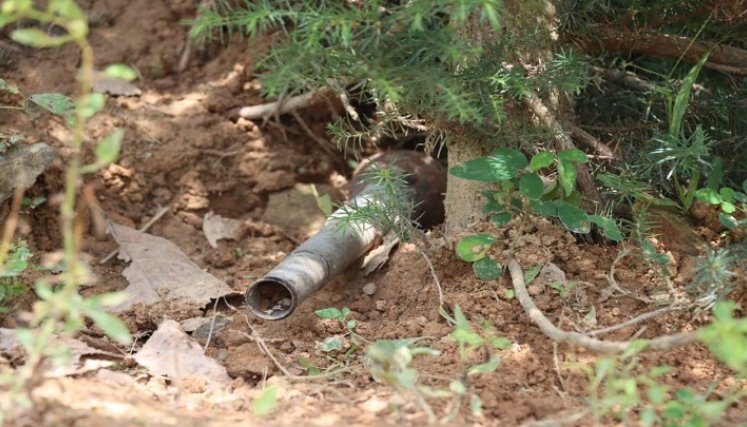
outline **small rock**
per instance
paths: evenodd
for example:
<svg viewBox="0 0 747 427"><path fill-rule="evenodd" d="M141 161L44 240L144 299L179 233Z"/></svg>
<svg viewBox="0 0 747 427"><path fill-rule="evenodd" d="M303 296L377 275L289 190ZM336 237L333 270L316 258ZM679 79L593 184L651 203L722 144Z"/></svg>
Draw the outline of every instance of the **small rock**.
<svg viewBox="0 0 747 427"><path fill-rule="evenodd" d="M370 282L366 284L365 284L362 289L363 294L370 296L373 296L376 292L377 291L377 287L375 283L374 282Z"/></svg>
<svg viewBox="0 0 747 427"><path fill-rule="evenodd" d="M386 308L387 304L385 300L377 300L375 303L375 309L378 311L382 312L386 311Z"/></svg>
<svg viewBox="0 0 747 427"><path fill-rule="evenodd" d="M42 173L54 158L54 150L46 144L42 143L29 145L23 144L14 145L5 152L0 154L0 203L13 195L14 191L17 187L30 188L33 184L38 176Z"/></svg>

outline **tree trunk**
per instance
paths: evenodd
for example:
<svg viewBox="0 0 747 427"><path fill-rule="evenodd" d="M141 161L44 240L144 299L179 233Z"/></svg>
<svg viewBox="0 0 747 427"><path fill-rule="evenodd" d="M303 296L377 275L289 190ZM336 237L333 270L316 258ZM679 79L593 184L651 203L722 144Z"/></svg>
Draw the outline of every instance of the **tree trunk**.
<svg viewBox="0 0 747 427"><path fill-rule="evenodd" d="M527 38L519 49L504 53L506 63L518 67L527 66L531 67L538 66L552 54L556 28L554 0L506 0L500 17L501 27L499 32L488 30L489 26L476 16L472 17L457 30L474 46L482 47L492 45L500 37ZM449 175L445 200L446 216L444 230L445 237L452 241L458 238L468 230L470 225L482 217L481 208L485 202L478 192L489 187L485 184L473 181L469 181ZM496 132L496 137L491 141L478 141L473 136L477 134L459 126L454 126L446 130L449 136L449 166L453 167L473 158L487 153L498 146L519 146L520 132L506 129ZM517 129L524 127L522 121L531 120L525 108L519 104L513 108L507 108L507 119L502 126Z"/></svg>

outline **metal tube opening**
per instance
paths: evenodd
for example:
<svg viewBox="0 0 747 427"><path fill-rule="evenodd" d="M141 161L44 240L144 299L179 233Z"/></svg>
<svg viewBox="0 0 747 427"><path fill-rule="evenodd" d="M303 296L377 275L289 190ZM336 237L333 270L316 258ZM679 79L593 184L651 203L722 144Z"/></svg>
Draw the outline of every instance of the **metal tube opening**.
<svg viewBox="0 0 747 427"><path fill-rule="evenodd" d="M249 308L255 315L268 320L280 320L290 315L294 310L297 304L297 298L296 293L292 285L286 281L275 277L265 277L252 283L245 293L245 299Z"/></svg>

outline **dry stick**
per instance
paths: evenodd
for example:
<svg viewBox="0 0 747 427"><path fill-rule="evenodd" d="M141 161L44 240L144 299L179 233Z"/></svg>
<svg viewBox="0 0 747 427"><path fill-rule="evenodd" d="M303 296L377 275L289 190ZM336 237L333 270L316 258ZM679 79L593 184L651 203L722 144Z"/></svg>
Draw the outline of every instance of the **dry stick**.
<svg viewBox="0 0 747 427"><path fill-rule="evenodd" d="M439 308L444 306L443 294L442 287L439 280L433 265L426 253L418 247L418 250L423 257L427 263L429 268L438 292L439 302Z"/></svg>
<svg viewBox="0 0 747 427"><path fill-rule="evenodd" d="M615 155L612 149L607 145L600 141L595 137L584 130L573 124L568 124L567 126L571 132L573 138L598 153L605 158L614 159Z"/></svg>
<svg viewBox="0 0 747 427"><path fill-rule="evenodd" d="M525 103L529 108L552 133L560 149L571 149L576 148L572 140L566 133L558 121L549 109L535 93L523 99ZM601 197L598 192L587 166L579 162L576 167L578 174L578 182L582 192L595 206L601 206Z"/></svg>
<svg viewBox="0 0 747 427"><path fill-rule="evenodd" d="M341 86L337 80L333 79L327 79L328 84L336 93L345 110L353 121L360 121L359 115L355 109L350 103L349 98L345 89Z"/></svg>
<svg viewBox="0 0 747 427"><path fill-rule="evenodd" d="M314 104L317 100L316 98L326 89L323 88L318 91L311 92L264 104L244 107L239 110L239 116L248 119L263 119L275 114L284 114Z"/></svg>
<svg viewBox="0 0 747 427"><path fill-rule="evenodd" d="M651 299L637 296L631 292L624 289L620 287L615 278L615 272L618 264L622 259L630 254L630 250L625 249L620 251L616 258L613 261L610 268L610 271L607 277L607 280L610 286L611 287L625 296L632 298L644 303L649 304L655 303Z"/></svg>
<svg viewBox="0 0 747 427"><path fill-rule="evenodd" d="M639 77L632 73L624 71L608 69L596 66L591 66L590 69L593 73L599 75L604 78L611 81L617 82L631 89L642 91L647 91L654 92L659 88L654 84Z"/></svg>
<svg viewBox="0 0 747 427"><path fill-rule="evenodd" d="M328 141L320 137L313 133L313 132L300 115L296 110L289 111L296 121L306 133L313 140L329 155L334 157L336 154L333 149L328 146Z"/></svg>
<svg viewBox="0 0 747 427"><path fill-rule="evenodd" d="M2 239L0 242L0 261L3 261L0 265L4 265L5 258L10 249L11 241L17 227L20 209L21 209L25 189L19 186L15 190L13 199L12 199L10 211L3 230Z"/></svg>
<svg viewBox="0 0 747 427"><path fill-rule="evenodd" d="M283 374L291 380L300 381L311 381L328 378L337 375L342 372L347 371L348 367L332 372L322 373L312 376L301 376L293 374L286 369L273 354L265 343L265 341L248 321L248 317L245 316L245 320L248 327L252 331L251 335L244 333L246 332L236 331L247 338L255 342L261 351L268 356Z"/></svg>
<svg viewBox="0 0 747 427"><path fill-rule="evenodd" d="M526 313L530 318L542 331L546 335L556 342L563 342L583 347L590 350L602 353L621 353L628 349L634 341L607 341L593 338L587 335L576 332L570 332L559 329L553 323L548 320L535 304L527 291L524 281L522 268L516 260L511 259L508 264L511 278L517 298ZM694 331L670 335L665 335L657 337L648 341L647 349L659 351L667 350L695 342L697 335Z"/></svg>
<svg viewBox="0 0 747 427"><path fill-rule="evenodd" d="M668 306L653 311L647 312L619 324L603 328L588 332L588 335L594 336L612 332L641 322L665 313L676 311L688 308L688 306Z"/></svg>
<svg viewBox="0 0 747 427"><path fill-rule="evenodd" d="M217 305L220 298L216 298L214 303L212 319L211 318L211 323L208 335L206 342L204 346L204 352L208 349L213 333L217 316Z"/></svg>
<svg viewBox="0 0 747 427"><path fill-rule="evenodd" d="M170 207L168 206L158 211L154 217L142 226L140 227L138 231L143 232L147 232L150 227L152 226L162 217L169 211ZM98 264L104 264L110 260L115 256L116 256L120 249L116 249L111 252L105 257L100 260Z"/></svg>
<svg viewBox="0 0 747 427"><path fill-rule="evenodd" d="M179 74L185 71L190 61L192 52L194 47L188 31L185 41L184 47L178 66L177 71ZM215 6L214 0L202 0L198 5L197 9L198 11L196 19L200 19L202 16L202 11L210 9Z"/></svg>

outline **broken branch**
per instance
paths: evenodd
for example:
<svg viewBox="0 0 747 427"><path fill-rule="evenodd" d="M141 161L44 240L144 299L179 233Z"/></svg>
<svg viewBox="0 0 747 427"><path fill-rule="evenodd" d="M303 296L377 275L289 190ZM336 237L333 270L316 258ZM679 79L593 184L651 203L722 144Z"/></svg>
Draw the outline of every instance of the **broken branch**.
<svg viewBox="0 0 747 427"><path fill-rule="evenodd" d="M240 117L247 119L257 119L266 118L274 114L284 114L313 104L321 100L321 94L325 89L323 88L318 91L310 92L288 98L284 98L273 102L257 105L244 107L240 109L238 113Z"/></svg>

